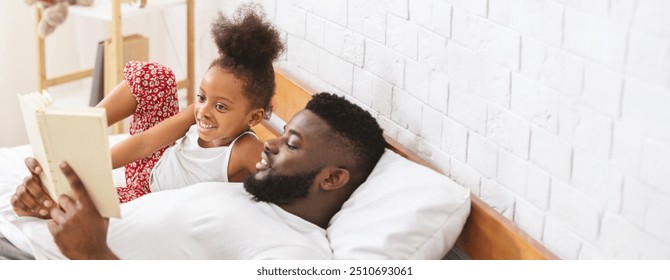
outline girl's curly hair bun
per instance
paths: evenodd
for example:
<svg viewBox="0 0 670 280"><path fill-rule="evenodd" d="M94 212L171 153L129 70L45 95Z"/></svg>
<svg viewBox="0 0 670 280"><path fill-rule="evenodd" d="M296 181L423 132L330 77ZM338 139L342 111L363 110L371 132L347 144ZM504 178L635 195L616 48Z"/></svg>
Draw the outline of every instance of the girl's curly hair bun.
<svg viewBox="0 0 670 280"><path fill-rule="evenodd" d="M259 5L251 3L252 4L246 4L237 9L233 17L229 18L219 12L218 16L213 22L211 31L220 54L237 66L241 66L251 68L264 66L273 62L285 49L278 32L274 26L265 16L265 14Z"/></svg>

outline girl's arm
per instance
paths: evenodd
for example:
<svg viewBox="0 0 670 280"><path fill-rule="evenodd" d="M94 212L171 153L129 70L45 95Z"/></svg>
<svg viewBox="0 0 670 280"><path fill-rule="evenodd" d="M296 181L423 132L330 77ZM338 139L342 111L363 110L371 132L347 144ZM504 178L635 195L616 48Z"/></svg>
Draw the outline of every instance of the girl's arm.
<svg viewBox="0 0 670 280"><path fill-rule="evenodd" d="M195 124L194 111L194 105L189 105L187 108L175 115L157 124L151 128L143 132L131 136L113 146L111 151L112 155L112 161L114 169L121 167L140 159L147 157L157 150L170 144L184 136L191 125Z"/></svg>
<svg viewBox="0 0 670 280"><path fill-rule="evenodd" d="M255 173L256 169L255 165L261 160L261 154L263 150L263 143L251 135L245 135L236 142L233 148L228 169L228 174L229 182L242 182L248 176Z"/></svg>

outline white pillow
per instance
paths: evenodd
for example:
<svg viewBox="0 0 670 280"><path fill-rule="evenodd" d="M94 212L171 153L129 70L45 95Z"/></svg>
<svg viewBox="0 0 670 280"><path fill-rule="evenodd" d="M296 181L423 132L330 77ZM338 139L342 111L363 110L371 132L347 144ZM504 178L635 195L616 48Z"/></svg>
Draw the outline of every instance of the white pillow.
<svg viewBox="0 0 670 280"><path fill-rule="evenodd" d="M357 189L330 222L327 232L334 259L442 259L455 243L470 212L470 193L468 189L459 185L447 177L432 170L402 157L387 149L364 184Z"/></svg>

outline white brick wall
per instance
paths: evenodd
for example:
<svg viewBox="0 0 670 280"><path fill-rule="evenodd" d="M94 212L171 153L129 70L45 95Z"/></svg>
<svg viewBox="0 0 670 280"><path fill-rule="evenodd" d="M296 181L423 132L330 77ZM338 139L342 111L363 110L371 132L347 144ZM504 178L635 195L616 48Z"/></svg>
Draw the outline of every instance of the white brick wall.
<svg viewBox="0 0 670 280"><path fill-rule="evenodd" d="M588 243L583 243L581 246L579 253L577 258L580 260L600 260L605 259L607 258L603 255L602 251L593 245Z"/></svg>
<svg viewBox="0 0 670 280"><path fill-rule="evenodd" d="M652 85L640 81L634 78L630 78L626 80L624 88L622 110L622 121L632 124L641 129L643 133L662 140L667 144L670 142L670 129L667 125L670 121L670 110L666 110L670 104L670 96L667 90L663 90Z"/></svg>
<svg viewBox="0 0 670 280"><path fill-rule="evenodd" d="M318 61L320 50L315 46L306 41L300 39L290 34L286 43L288 60L294 62L296 66L297 66L313 74L318 72Z"/></svg>
<svg viewBox="0 0 670 280"><path fill-rule="evenodd" d="M572 182L573 186L591 198L597 201L606 209L614 213L620 213L623 177L621 172L611 167L611 165L604 162L591 155L587 150L575 149L573 161Z"/></svg>
<svg viewBox="0 0 670 280"><path fill-rule="evenodd" d="M567 8L565 12L564 44L567 50L573 51L581 55L589 58L608 67L619 70L623 69L625 56L626 42L626 30L623 25L603 19L595 15L569 8Z"/></svg>
<svg viewBox="0 0 670 280"><path fill-rule="evenodd" d="M495 179L497 170L497 160L498 156L497 147L490 141L476 133L474 133L469 135L468 141L467 162L472 167L487 178Z"/></svg>
<svg viewBox="0 0 670 280"><path fill-rule="evenodd" d="M526 189L526 200L540 209L544 210L548 209L549 205L550 186L551 180L551 176L545 171L535 166L529 166L528 173L528 177Z"/></svg>
<svg viewBox="0 0 670 280"><path fill-rule="evenodd" d="M670 222L666 214L670 212L670 207L667 203L668 196L662 196L658 197L655 197L649 207L646 224L645 230L647 230L650 234L659 239L663 239L670 235Z"/></svg>
<svg viewBox="0 0 670 280"><path fill-rule="evenodd" d="M465 46L500 64L508 69L517 70L519 63L520 41L520 35L494 22L485 20L486 19L472 14L460 9L454 9L452 21L452 40Z"/></svg>
<svg viewBox="0 0 670 280"><path fill-rule="evenodd" d="M580 117L581 116L580 111L583 106L574 99L564 94L559 96L558 131L558 136L567 141L573 141L577 126L579 125L581 120Z"/></svg>
<svg viewBox="0 0 670 280"><path fill-rule="evenodd" d="M520 72L525 76L539 82L548 87L557 90L564 95L575 98L581 95L583 80L583 61L573 54L556 48L528 37L522 37L521 58L521 67Z"/></svg>
<svg viewBox="0 0 670 280"><path fill-rule="evenodd" d="M343 60L324 50L319 51L318 64L318 76L324 78L343 92L351 94L353 82L353 64Z"/></svg>
<svg viewBox="0 0 670 280"><path fill-rule="evenodd" d="M324 48L324 20L313 14L308 14L306 18L305 39L309 42L317 46L317 47Z"/></svg>
<svg viewBox="0 0 670 280"><path fill-rule="evenodd" d="M524 160L506 151L499 151L498 160L497 178L498 182L515 193L523 198L526 196L526 191L528 172L528 163Z"/></svg>
<svg viewBox="0 0 670 280"><path fill-rule="evenodd" d="M584 78L584 103L607 115L611 118L618 118L620 115L620 110L621 98L623 90L623 75L593 63L588 63L585 65Z"/></svg>
<svg viewBox="0 0 670 280"><path fill-rule="evenodd" d="M558 121L559 93L533 81L521 75L514 73L512 76L511 109L518 114L545 129L553 133L558 133Z"/></svg>
<svg viewBox="0 0 670 280"><path fill-rule="evenodd" d="M624 182L624 191L622 209L623 217L636 226L641 229L645 229L650 234L661 240L668 234L668 230L670 226L668 219L664 217L668 210L667 202L670 197L669 195L662 193L635 179L627 177Z"/></svg>
<svg viewBox="0 0 670 280"><path fill-rule="evenodd" d="M481 16L486 16L487 12L487 0L444 0L454 6L462 8L467 10L470 12L477 14ZM439 1L432 1L435 2L441 2Z"/></svg>
<svg viewBox="0 0 670 280"><path fill-rule="evenodd" d="M409 4L410 21L414 23L438 34L444 37L449 37L451 30L451 6L447 3L443 1L410 1Z"/></svg>
<svg viewBox="0 0 670 280"><path fill-rule="evenodd" d="M428 103L428 99L430 94L430 89L431 85L430 81L431 77L430 70L423 65L415 61L411 60L407 60L405 66L405 87L409 93L424 103Z"/></svg>
<svg viewBox="0 0 670 280"><path fill-rule="evenodd" d="M270 0L273 20L287 39L288 52L277 68L316 91L333 91L348 96L374 113L387 133L437 166L447 175L486 200L563 259L670 258L670 143L670 20L670 0L331 0L323 2L300 0Z"/></svg>
<svg viewBox="0 0 670 280"><path fill-rule="evenodd" d="M602 232L601 237L596 244L605 254L611 258L620 259L670 259L670 246L648 235L619 216L607 214L603 217L602 224Z"/></svg>
<svg viewBox="0 0 670 280"><path fill-rule="evenodd" d="M383 8L379 0L353 0L348 2L348 16L347 27L379 43L385 44L386 18L386 9Z"/></svg>
<svg viewBox="0 0 670 280"><path fill-rule="evenodd" d="M419 134L421 130L422 118L422 106L419 101L397 87L393 87L393 97L391 119L403 128L407 129L415 134Z"/></svg>
<svg viewBox="0 0 670 280"><path fill-rule="evenodd" d="M500 150L498 156L498 161L497 180L504 187L509 189L522 199L524 203L528 203L542 210L546 210L549 204L550 182L551 176L545 172L535 167L530 165L524 160L510 153Z"/></svg>
<svg viewBox="0 0 670 280"><path fill-rule="evenodd" d="M505 108L509 108L510 98L510 71L486 58L487 57L479 56L474 51L457 43L450 42L447 47L447 77L450 82L450 89L454 89L467 94L484 98Z"/></svg>
<svg viewBox="0 0 670 280"><path fill-rule="evenodd" d="M528 159L530 134L530 125L524 119L508 110L492 104L488 106L487 137L509 151L524 159Z"/></svg>
<svg viewBox="0 0 670 280"><path fill-rule="evenodd" d="M404 86L404 76L405 60L403 56L396 52L378 43L368 39L365 39L365 49L364 64L363 68L379 76L384 80L395 85Z"/></svg>
<svg viewBox="0 0 670 280"><path fill-rule="evenodd" d="M569 7L573 7L584 11L599 15L606 15L608 9L609 1L607 0L592 0L588 1L574 0L557 0Z"/></svg>
<svg viewBox="0 0 670 280"><path fill-rule="evenodd" d="M632 29L631 33L630 43L628 51L629 61L625 72L637 78L662 87L666 89L670 88L670 83L666 80L670 73L670 54L667 53L667 49L670 48L670 38L656 36L646 33L642 30L636 29Z"/></svg>
<svg viewBox="0 0 670 280"><path fill-rule="evenodd" d="M542 210L535 207L529 204L523 200L517 199L515 203L514 216L513 221L520 227L528 234L533 238L537 240L542 240L542 234L544 229L544 225L545 217L546 213Z"/></svg>
<svg viewBox="0 0 670 280"><path fill-rule="evenodd" d="M474 132L482 134L486 133L487 104L480 98L474 95L466 89L457 85L451 86L450 84L449 93L449 100L447 108L448 114L452 118L470 129Z"/></svg>
<svg viewBox="0 0 670 280"><path fill-rule="evenodd" d="M593 241L597 240L599 230L602 211L599 205L592 199L570 185L559 180L552 180L549 213L565 224L568 229L574 232L583 238Z"/></svg>
<svg viewBox="0 0 670 280"><path fill-rule="evenodd" d="M555 135L549 133L543 129L534 127L532 130L530 154L530 161L539 167L544 169L554 176L555 176L564 181L569 181L571 172L572 158L572 149L569 144Z"/></svg>
<svg viewBox="0 0 670 280"><path fill-rule="evenodd" d="M448 176L450 175L451 163L450 156L446 153L438 148L430 144L425 141L420 141L418 148L418 155L425 159L436 167L437 167L438 171Z"/></svg>
<svg viewBox="0 0 670 280"><path fill-rule="evenodd" d="M451 177L454 181L470 189L473 194L480 196L480 189L481 175L476 171L470 167L459 161L454 158L451 161L451 167L450 171Z"/></svg>
<svg viewBox="0 0 670 280"><path fill-rule="evenodd" d="M612 125L612 119L605 116L585 106L576 105L579 121L574 129L574 139L573 137L574 146L591 151L596 157L603 159L608 159L611 151Z"/></svg>
<svg viewBox="0 0 670 280"><path fill-rule="evenodd" d="M630 177L625 177L624 181L622 199L622 209L621 213L624 218L639 228L644 228L646 224L647 215L652 201L659 197L664 198L661 194L639 181Z"/></svg>
<svg viewBox="0 0 670 280"><path fill-rule="evenodd" d="M655 140L647 139L643 144L642 158L641 175L642 180L650 185L667 194L670 194L670 173L668 167L670 164L670 147L665 146Z"/></svg>
<svg viewBox="0 0 670 280"><path fill-rule="evenodd" d="M492 0L489 4L489 18L492 20L519 31L521 35L526 35L556 46L560 45L562 41L562 33L563 13L564 7L546 0Z"/></svg>
<svg viewBox="0 0 670 280"><path fill-rule="evenodd" d="M322 17L327 20L338 24L343 26L347 25L347 1L323 1L318 3L312 3L312 10L314 14Z"/></svg>
<svg viewBox="0 0 670 280"><path fill-rule="evenodd" d="M431 72L430 77L430 83L428 91L428 105L437 110L444 115L446 115L447 111L449 87L447 79L445 75L435 72Z"/></svg>
<svg viewBox="0 0 670 280"><path fill-rule="evenodd" d="M422 129L421 136L430 144L435 147L440 148L442 140L442 130L443 126L442 122L443 120L442 114L427 105L423 105Z"/></svg>
<svg viewBox="0 0 670 280"><path fill-rule="evenodd" d="M467 128L456 122L452 119L448 117L443 117L442 142L441 149L462 162L466 161L468 131Z"/></svg>
<svg viewBox="0 0 670 280"><path fill-rule="evenodd" d="M392 15L388 15L386 19L387 26L386 27L386 46L399 52L405 56L414 60L417 60L418 56L417 46L418 36L418 27L405 19Z"/></svg>
<svg viewBox="0 0 670 280"><path fill-rule="evenodd" d="M577 259L581 245L584 242L578 236L567 228L563 222L558 220L550 215L549 214L545 220L545 225L542 240L543 244L550 250L559 256L564 259Z"/></svg>
<svg viewBox="0 0 670 280"><path fill-rule="evenodd" d="M292 5L282 5L281 2L278 6L277 4L275 22L282 31L292 34L304 39L306 30L305 27L306 17L306 13L304 10Z"/></svg>
<svg viewBox="0 0 670 280"><path fill-rule="evenodd" d="M360 67L363 65L364 53L365 45L363 36L335 24L327 23L324 27L324 47L325 49L341 58L346 60Z"/></svg>
<svg viewBox="0 0 670 280"><path fill-rule="evenodd" d="M515 210L515 199L512 193L505 189L500 187L496 181L487 179L482 179L481 183L480 192L480 198L494 209L510 220L513 220Z"/></svg>

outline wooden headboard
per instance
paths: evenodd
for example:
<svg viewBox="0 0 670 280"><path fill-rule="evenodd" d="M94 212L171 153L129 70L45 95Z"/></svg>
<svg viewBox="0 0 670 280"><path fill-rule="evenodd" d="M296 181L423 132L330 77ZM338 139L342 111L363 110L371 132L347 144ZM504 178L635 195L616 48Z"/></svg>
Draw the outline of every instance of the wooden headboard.
<svg viewBox="0 0 670 280"><path fill-rule="evenodd" d="M491 260L502 259L518 260L523 259L557 259L557 257L538 242L533 239L513 223L497 212L476 196L471 195L471 212L460 237L457 242L455 249L467 254L466 258ZM311 94L306 90L280 73L276 73L277 90L273 102L273 114L286 122L297 112L304 109L305 105L311 98ZM401 145L395 140L385 136L387 142L390 149L407 158L437 171L434 166ZM275 136L280 133L275 126L266 121L253 128L262 140L266 140Z"/></svg>

